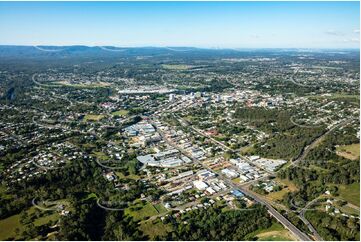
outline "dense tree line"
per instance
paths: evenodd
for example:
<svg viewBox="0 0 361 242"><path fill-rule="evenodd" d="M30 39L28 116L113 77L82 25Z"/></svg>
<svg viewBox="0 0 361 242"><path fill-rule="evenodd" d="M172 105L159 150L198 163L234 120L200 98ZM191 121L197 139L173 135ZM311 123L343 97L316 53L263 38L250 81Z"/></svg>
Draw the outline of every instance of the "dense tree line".
<svg viewBox="0 0 361 242"><path fill-rule="evenodd" d="M206 210L198 210L187 213L177 220L170 220L169 223L172 223L173 231L169 233L164 237L158 237L158 239L167 240L242 240L246 239L246 235L258 229L262 229L270 227L272 223L272 220L268 214L266 208L260 205L255 205L255 210L233 210L222 212L220 208L210 208Z"/></svg>
<svg viewBox="0 0 361 242"><path fill-rule="evenodd" d="M332 216L324 212L320 211L309 211L305 213L306 217L316 229L322 238L329 241L360 241L360 231L359 233L360 228L359 219L355 218L351 218L343 217Z"/></svg>

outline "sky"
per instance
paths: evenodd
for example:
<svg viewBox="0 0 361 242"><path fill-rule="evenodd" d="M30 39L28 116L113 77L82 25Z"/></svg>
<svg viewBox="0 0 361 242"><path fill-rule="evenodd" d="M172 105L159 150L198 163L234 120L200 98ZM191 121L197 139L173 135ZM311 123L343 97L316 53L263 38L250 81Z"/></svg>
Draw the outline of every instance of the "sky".
<svg viewBox="0 0 361 242"><path fill-rule="evenodd" d="M187 46L209 48L359 48L360 10L359 2L0 2L0 45L52 45L125 46L129 47L148 46Z"/></svg>

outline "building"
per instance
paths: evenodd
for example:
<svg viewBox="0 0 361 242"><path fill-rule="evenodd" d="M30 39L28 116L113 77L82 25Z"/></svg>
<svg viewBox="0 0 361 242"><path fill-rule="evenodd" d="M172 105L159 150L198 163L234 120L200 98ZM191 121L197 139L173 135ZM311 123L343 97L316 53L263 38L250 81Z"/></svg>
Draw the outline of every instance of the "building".
<svg viewBox="0 0 361 242"><path fill-rule="evenodd" d="M239 198L242 197L244 197L244 194L238 190L232 190L231 193L235 196Z"/></svg>
<svg viewBox="0 0 361 242"><path fill-rule="evenodd" d="M233 179L234 178L238 177L239 175L239 173L232 169L225 168L227 169L223 169L221 172L229 178Z"/></svg>
<svg viewBox="0 0 361 242"><path fill-rule="evenodd" d="M175 99L175 94L171 93L169 96L169 102L173 102Z"/></svg>
<svg viewBox="0 0 361 242"><path fill-rule="evenodd" d="M205 182L198 180L194 181L193 180L193 184L198 190L202 191L208 188L208 186Z"/></svg>

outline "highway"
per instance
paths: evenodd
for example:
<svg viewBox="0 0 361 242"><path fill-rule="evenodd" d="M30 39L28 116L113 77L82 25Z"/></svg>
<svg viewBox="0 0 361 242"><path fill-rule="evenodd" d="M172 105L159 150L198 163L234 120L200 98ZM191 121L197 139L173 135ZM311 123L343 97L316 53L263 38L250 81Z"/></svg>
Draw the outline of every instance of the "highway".
<svg viewBox="0 0 361 242"><path fill-rule="evenodd" d="M351 119L347 119L333 126L327 131L319 137L316 139L309 145L304 148L298 158L291 163L289 167L290 167L296 164L305 159L305 158L313 148L315 148L323 138L329 134L334 130L339 127L344 125L351 121L354 118L349 118Z"/></svg>
<svg viewBox="0 0 361 242"><path fill-rule="evenodd" d="M304 215L305 211L307 211L308 207L309 207L313 204L319 199L320 199L320 196L311 201L303 208L299 211L299 216L300 218L305 224L312 233L317 241L323 241L322 237L321 237L311 223L306 219Z"/></svg>

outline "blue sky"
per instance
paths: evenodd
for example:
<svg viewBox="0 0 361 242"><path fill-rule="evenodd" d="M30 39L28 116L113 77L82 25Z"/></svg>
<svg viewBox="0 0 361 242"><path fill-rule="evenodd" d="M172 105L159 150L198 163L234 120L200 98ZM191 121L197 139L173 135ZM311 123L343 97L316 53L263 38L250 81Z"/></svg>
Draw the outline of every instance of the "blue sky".
<svg viewBox="0 0 361 242"><path fill-rule="evenodd" d="M129 46L185 46L231 48L359 48L360 9L359 2L0 2L0 44L27 45L100 45Z"/></svg>

